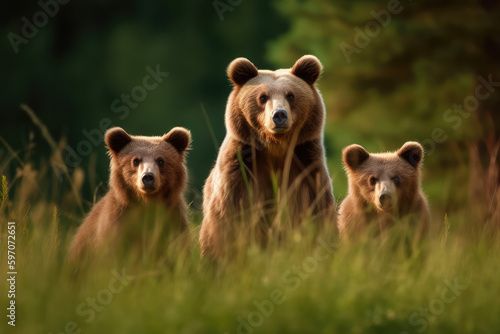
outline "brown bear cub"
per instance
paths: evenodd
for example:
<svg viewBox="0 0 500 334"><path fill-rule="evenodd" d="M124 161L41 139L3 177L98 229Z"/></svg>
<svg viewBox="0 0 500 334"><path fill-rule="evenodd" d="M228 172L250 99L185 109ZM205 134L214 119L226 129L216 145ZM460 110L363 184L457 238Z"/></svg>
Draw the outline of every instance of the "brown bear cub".
<svg viewBox="0 0 500 334"><path fill-rule="evenodd" d="M426 199L421 189L421 168L424 152L422 146L416 142L406 142L397 152L370 154L362 147L358 145L350 145L343 150L343 158L348 177L349 187L349 194L341 204L338 225L341 237L354 236L370 223L376 223L381 232L392 225L395 219L409 218L411 223L416 225L417 236L421 236L429 231L430 215Z"/></svg>
<svg viewBox="0 0 500 334"><path fill-rule="evenodd" d="M187 207L183 199L183 194L186 183L187 173L185 165L185 155L190 143L190 132L183 128L177 127L161 137L132 136L120 128L116 127L108 130L105 135L105 140L111 159L109 189L106 195L97 202L76 233L69 250L69 261L80 259L86 250L94 251L121 232L124 215L140 205L157 205L165 209L168 219L165 223L169 225L169 229L181 232L188 230ZM134 225L140 225L145 216L135 216Z"/></svg>
<svg viewBox="0 0 500 334"><path fill-rule="evenodd" d="M241 232L243 227L248 227L256 221L253 231L265 238L271 230L282 224L294 226L308 216L320 217L335 226L335 205L330 178L326 166L323 142L323 130L325 119L325 109L323 100L315 84L322 71L322 65L316 57L308 55L300 58L291 69L280 69L275 71L259 70L246 58L237 58L228 66L227 73L233 87L226 106L225 121L227 132L219 151L217 161L204 185L203 220L200 235L201 252L214 257L227 252L230 245L234 243L235 232ZM249 219L250 215L258 215L258 219Z"/></svg>

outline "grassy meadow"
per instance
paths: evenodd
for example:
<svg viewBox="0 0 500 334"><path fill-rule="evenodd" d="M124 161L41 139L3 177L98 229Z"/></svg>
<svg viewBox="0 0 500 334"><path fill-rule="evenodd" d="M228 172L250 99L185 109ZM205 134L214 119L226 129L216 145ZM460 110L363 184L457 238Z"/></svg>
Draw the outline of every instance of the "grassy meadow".
<svg viewBox="0 0 500 334"><path fill-rule="evenodd" d="M8 326L5 314L0 327L2 333L325 333L500 333L500 239L498 233L498 201L482 206L471 200L471 206L451 213L433 210L433 232L423 243L411 246L405 242L410 232L404 225L396 225L386 237L377 237L369 230L356 241L339 244L337 233L326 233L316 237L310 222L304 222L303 228L291 231L279 242L272 242L265 248L242 243L231 256L215 263L200 258L197 240L201 218L192 202L192 245L188 251L166 247L166 260L157 261L149 257L148 231L138 237L140 241L129 247L127 241L119 253L97 259L77 271L66 262L67 248L78 225L95 198L81 198L81 189L85 172L80 169L63 172L61 181L51 166L61 158L59 146L46 134L54 149L50 160L34 162L30 160L30 145L23 155L9 148L1 159L2 180L0 210L0 263L3 271L7 271L7 249L8 221L15 221L16 301L16 327ZM2 279L0 301L6 314L8 284ZM241 240L247 238L243 222Z"/></svg>

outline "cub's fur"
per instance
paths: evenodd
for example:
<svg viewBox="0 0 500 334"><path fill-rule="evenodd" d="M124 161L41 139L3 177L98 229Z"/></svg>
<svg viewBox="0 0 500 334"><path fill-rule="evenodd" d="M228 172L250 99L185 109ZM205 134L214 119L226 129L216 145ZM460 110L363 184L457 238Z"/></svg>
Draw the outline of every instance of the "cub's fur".
<svg viewBox="0 0 500 334"><path fill-rule="evenodd" d="M133 208L150 205L156 205L164 208L168 219L164 224L169 224L170 230L185 231L188 227L187 208L182 195L186 185L187 172L185 165L185 154L190 142L190 134L188 130L177 127L161 137L132 136L120 128L113 128L106 131L105 139L111 159L109 189L106 195L97 202L76 233L69 250L69 261L79 260L86 250L94 251L108 240L116 239L119 232L121 232L123 217ZM141 224L141 216L133 224Z"/></svg>
<svg viewBox="0 0 500 334"><path fill-rule="evenodd" d="M409 218L413 221L420 235L427 233L430 222L429 206L421 188L421 169L424 152L422 146L416 142L406 142L397 152L370 154L360 145L350 145L343 150L343 159L349 182L349 194L341 204L338 225L341 237L356 234L368 224L372 223L378 225L381 230L394 223L395 219Z"/></svg>

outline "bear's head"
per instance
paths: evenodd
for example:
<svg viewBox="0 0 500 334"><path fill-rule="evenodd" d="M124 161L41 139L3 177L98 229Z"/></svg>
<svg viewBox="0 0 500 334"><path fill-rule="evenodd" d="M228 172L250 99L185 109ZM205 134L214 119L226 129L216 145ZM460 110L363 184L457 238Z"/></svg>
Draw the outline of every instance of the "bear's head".
<svg viewBox="0 0 500 334"><path fill-rule="evenodd" d="M357 196L362 198L366 203L371 203L375 210L382 212L394 212L400 210L405 206L411 205L413 200L420 189L420 168L424 153L422 146L416 142L407 142L396 152L372 154L368 153L361 145L350 145L343 150L343 160L348 174L349 182L349 190Z"/></svg>
<svg viewBox="0 0 500 334"><path fill-rule="evenodd" d="M186 180L185 155L191 139L189 130L179 127L174 128L169 132L161 137L137 136L131 136L121 128L116 127L108 130L105 135L105 140L111 159L111 167L110 188L120 194L124 195L126 199L130 200L134 197L146 200L155 197L169 198L177 196L182 193Z"/></svg>
<svg viewBox="0 0 500 334"><path fill-rule="evenodd" d="M249 144L254 140L264 147L269 147L273 145L286 148L295 135L296 145L322 137L325 114L324 104L319 91L315 88L315 83L322 71L322 65L316 57L307 55L298 59L291 69L282 69L274 71L264 70L258 70L247 58L237 58L230 63L227 70L228 76L233 85L233 90L228 100L226 111L226 125L229 135L241 142Z"/></svg>

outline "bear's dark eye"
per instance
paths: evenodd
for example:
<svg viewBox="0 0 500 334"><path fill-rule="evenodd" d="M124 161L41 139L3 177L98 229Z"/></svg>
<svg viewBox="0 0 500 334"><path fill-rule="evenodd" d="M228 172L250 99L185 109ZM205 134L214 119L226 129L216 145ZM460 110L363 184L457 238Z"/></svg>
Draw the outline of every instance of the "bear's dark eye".
<svg viewBox="0 0 500 334"><path fill-rule="evenodd" d="M139 158L135 158L133 161L133 163L134 167L135 167L139 166L140 162L140 159Z"/></svg>
<svg viewBox="0 0 500 334"><path fill-rule="evenodd" d="M293 101L295 97L293 93L289 93L286 95L286 99L289 101Z"/></svg>
<svg viewBox="0 0 500 334"><path fill-rule="evenodd" d="M394 176L392 179L393 181L397 186L398 183L399 185L401 181L399 176Z"/></svg>
<svg viewBox="0 0 500 334"><path fill-rule="evenodd" d="M162 167L164 164L164 162L163 158L159 158L158 160L157 158L157 162L160 167Z"/></svg>
<svg viewBox="0 0 500 334"><path fill-rule="evenodd" d="M259 97L259 101L264 104L265 103L268 101L268 96L264 94Z"/></svg>
<svg viewBox="0 0 500 334"><path fill-rule="evenodd" d="M375 177L371 177L369 180L369 181L372 186L376 184L377 183L377 179Z"/></svg>

